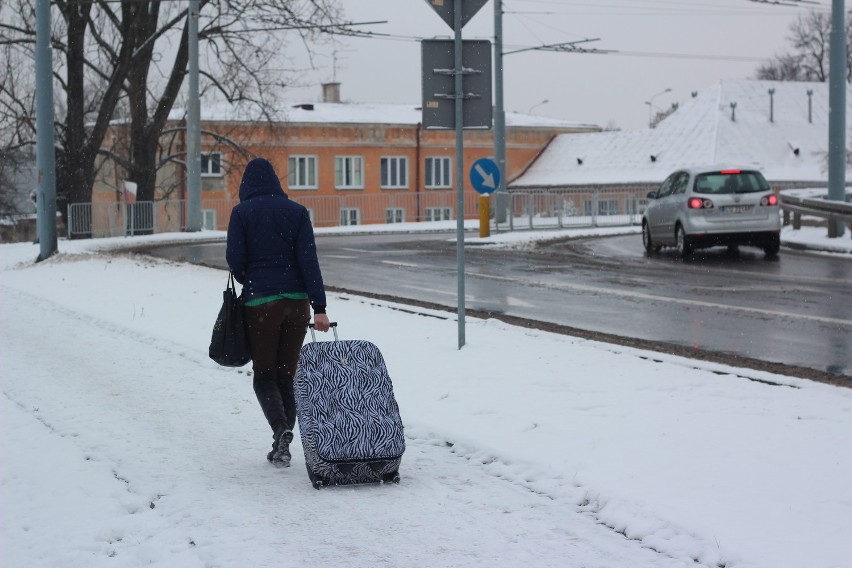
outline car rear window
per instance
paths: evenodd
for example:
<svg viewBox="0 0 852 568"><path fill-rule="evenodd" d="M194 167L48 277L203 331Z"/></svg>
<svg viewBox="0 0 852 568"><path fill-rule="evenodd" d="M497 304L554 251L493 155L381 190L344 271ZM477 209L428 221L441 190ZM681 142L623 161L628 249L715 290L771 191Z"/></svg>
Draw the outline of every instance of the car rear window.
<svg viewBox="0 0 852 568"><path fill-rule="evenodd" d="M710 194L723 194L762 192L770 189L769 185L760 172L756 171L734 170L722 170L724 171L703 173L696 176L693 193Z"/></svg>

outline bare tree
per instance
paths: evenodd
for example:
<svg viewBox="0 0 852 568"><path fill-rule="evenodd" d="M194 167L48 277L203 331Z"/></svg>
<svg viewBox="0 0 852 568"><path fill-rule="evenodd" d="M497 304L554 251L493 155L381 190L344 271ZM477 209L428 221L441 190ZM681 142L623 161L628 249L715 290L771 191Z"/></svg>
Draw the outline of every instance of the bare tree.
<svg viewBox="0 0 852 568"><path fill-rule="evenodd" d="M756 76L759 79L764 80L787 81L803 81L808 80L803 76L802 69L801 56L790 54L783 54L774 57L771 61L759 67Z"/></svg>
<svg viewBox="0 0 852 568"><path fill-rule="evenodd" d="M829 73L829 57L831 18L827 12L812 10L791 24L789 40L793 49L791 53L778 54L768 62L760 66L756 73L756 78L764 80L827 82ZM847 53L846 51L847 80L852 82L852 77L849 73L852 68L852 18L848 12L846 16Z"/></svg>
<svg viewBox="0 0 852 568"><path fill-rule="evenodd" d="M161 134L180 96L188 65L188 9L183 2L137 0L115 3L105 0L54 0L53 13L54 80L57 87L57 195L71 203L90 202L99 154L107 154L127 172L127 179L137 182L139 200L154 199L156 174L162 159ZM343 30L335 0L200 0L199 38L204 89L221 93L228 102L253 104L259 116L268 115L287 82L288 73L281 55L288 40L296 37L307 50L317 36ZM14 70L31 69L35 44L35 0L9 0L0 6L0 44ZM0 125L17 124L21 129L20 140L31 145L35 137L32 73L27 84L4 80L0 93ZM103 143L119 113L127 119L129 132L127 153L111 152Z"/></svg>
<svg viewBox="0 0 852 568"><path fill-rule="evenodd" d="M28 197L27 176L31 171L32 154L34 147L30 137L33 127L34 91L24 87L31 86L16 57L16 53L11 46L2 46L2 67L0 67L0 216L7 216L33 212ZM21 91L23 95L17 99L6 96L5 93ZM29 180L30 185L35 181Z"/></svg>

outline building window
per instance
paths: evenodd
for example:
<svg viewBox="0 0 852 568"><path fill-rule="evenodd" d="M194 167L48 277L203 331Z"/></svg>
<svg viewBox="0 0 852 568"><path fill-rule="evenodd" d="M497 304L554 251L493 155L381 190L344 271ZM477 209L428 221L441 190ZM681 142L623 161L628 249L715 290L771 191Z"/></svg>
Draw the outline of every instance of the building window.
<svg viewBox="0 0 852 568"><path fill-rule="evenodd" d="M590 216L595 215L605 216L618 214L619 205L618 200L598 199L600 200L586 200L584 203L584 207L585 215ZM594 212L594 203L597 203L597 213Z"/></svg>
<svg viewBox="0 0 852 568"><path fill-rule="evenodd" d="M217 230L217 213L216 209L202 209L202 225L205 230Z"/></svg>
<svg viewBox="0 0 852 568"><path fill-rule="evenodd" d="M644 198L629 197L626 203L626 213L631 214L643 214L647 205L648 200Z"/></svg>
<svg viewBox="0 0 852 568"><path fill-rule="evenodd" d="M451 163L450 157L427 157L425 160L425 186L427 189L448 188L452 188Z"/></svg>
<svg viewBox="0 0 852 568"><path fill-rule="evenodd" d="M340 156L335 158L335 189L363 189L363 158L356 156Z"/></svg>
<svg viewBox="0 0 852 568"><path fill-rule="evenodd" d="M221 153L217 152L213 152L209 153L202 153L201 156L200 175L210 177L217 176L221 177L223 175L222 170L222 166Z"/></svg>
<svg viewBox="0 0 852 568"><path fill-rule="evenodd" d="M340 225L343 226L360 225L360 210L357 208L341 208L340 211Z"/></svg>
<svg viewBox="0 0 852 568"><path fill-rule="evenodd" d="M317 189L317 160L316 156L290 156L288 159L288 187L291 189Z"/></svg>
<svg viewBox="0 0 852 568"><path fill-rule="evenodd" d="M406 157L381 157L381 187L387 189L408 188L408 170Z"/></svg>
<svg viewBox="0 0 852 568"><path fill-rule="evenodd" d="M451 208L447 207L427 207L425 213L426 217L426 221L437 221L452 220L452 212Z"/></svg>
<svg viewBox="0 0 852 568"><path fill-rule="evenodd" d="M598 200L598 214L603 216L612 215L619 215L619 204L618 200L612 199L608 199L606 200Z"/></svg>
<svg viewBox="0 0 852 568"><path fill-rule="evenodd" d="M385 213L386 223L390 224L393 223L400 223L404 222L404 208L386 208Z"/></svg>

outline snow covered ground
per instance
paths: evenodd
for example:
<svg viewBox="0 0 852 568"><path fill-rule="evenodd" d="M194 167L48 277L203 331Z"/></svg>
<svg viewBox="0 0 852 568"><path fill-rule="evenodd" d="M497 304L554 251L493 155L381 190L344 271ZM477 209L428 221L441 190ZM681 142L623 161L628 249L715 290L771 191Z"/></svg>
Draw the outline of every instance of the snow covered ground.
<svg viewBox="0 0 852 568"><path fill-rule="evenodd" d="M329 316L340 322L341 337L373 340L385 354L405 424L407 443L399 485L314 490L308 481L297 435L293 467L279 471L264 460L272 439L256 402L247 371L221 368L207 358L206 349L226 278L222 271L108 251L145 242L210 237L204 234L60 242L60 255L33 265L39 247L30 244L0 245L0 371L2 428L0 546L4 567L288 567L292 566L417 567L768 567L848 568L852 557L852 390L513 327L494 320L467 319L467 345L458 351L453 315L346 295L330 294ZM784 239L823 243L824 230L785 231ZM542 234L517 233L490 238L513 247Z"/></svg>

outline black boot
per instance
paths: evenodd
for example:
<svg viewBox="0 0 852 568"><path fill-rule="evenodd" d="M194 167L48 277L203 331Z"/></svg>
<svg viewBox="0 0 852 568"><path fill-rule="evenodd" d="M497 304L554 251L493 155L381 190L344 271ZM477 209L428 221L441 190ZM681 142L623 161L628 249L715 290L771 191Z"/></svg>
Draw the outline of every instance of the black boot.
<svg viewBox="0 0 852 568"><path fill-rule="evenodd" d="M274 434L273 449L267 456L269 462L278 467L290 467L291 455L289 449L289 445L293 439L293 432L288 428L282 427Z"/></svg>
<svg viewBox="0 0 852 568"><path fill-rule="evenodd" d="M287 417L282 396L275 371L267 371L254 374L253 387L259 403L266 419L274 431L277 425L287 423Z"/></svg>
<svg viewBox="0 0 852 568"><path fill-rule="evenodd" d="M257 398L266 419L273 431L273 440L272 451L268 453L267 460L276 465L289 465L289 444L292 439L292 431L288 424L287 416L275 371L255 373L253 385Z"/></svg>

